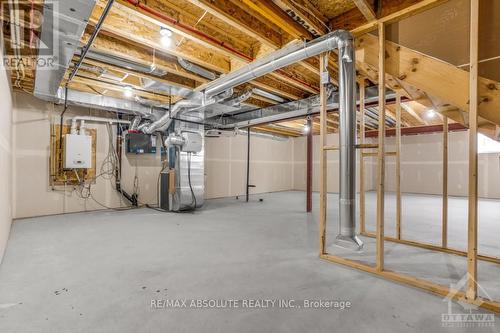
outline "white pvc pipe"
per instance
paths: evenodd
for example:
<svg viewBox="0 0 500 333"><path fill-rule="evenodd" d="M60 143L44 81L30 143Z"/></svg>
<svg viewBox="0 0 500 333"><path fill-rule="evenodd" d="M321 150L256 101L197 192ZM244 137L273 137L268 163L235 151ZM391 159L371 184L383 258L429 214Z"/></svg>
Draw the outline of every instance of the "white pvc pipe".
<svg viewBox="0 0 500 333"><path fill-rule="evenodd" d="M118 123L123 124L130 124L131 122L127 120L100 117L86 116L77 116L70 119L72 120L71 127L71 134L77 134L77 122L80 121L81 123L80 130L85 127L85 122L94 122L105 123L114 124ZM79 134L84 134L81 130Z"/></svg>

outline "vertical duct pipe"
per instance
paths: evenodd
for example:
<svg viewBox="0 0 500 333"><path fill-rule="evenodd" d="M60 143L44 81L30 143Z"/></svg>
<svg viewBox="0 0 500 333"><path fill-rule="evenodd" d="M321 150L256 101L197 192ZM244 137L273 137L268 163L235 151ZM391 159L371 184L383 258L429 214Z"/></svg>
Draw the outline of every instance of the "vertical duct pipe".
<svg viewBox="0 0 500 333"><path fill-rule="evenodd" d="M356 139L357 135L356 118L356 97L355 74L355 55L352 41L344 47L339 49L339 141L340 162L339 174L340 181L339 200L339 232L336 238L336 243L341 246L359 250L363 247L363 243L356 234Z"/></svg>
<svg viewBox="0 0 500 333"><path fill-rule="evenodd" d="M340 114L340 209L339 233L336 239L336 243L351 248L361 249L363 244L356 234L355 196L356 164L355 150L356 138L356 111L355 62L354 43L352 34L342 30L337 30L300 46L281 49L207 84L204 89L204 102L196 99L186 100L176 103L172 110L172 116L184 108L188 110L207 104L207 99L214 98L224 100L216 95L226 92L239 85L277 70L289 65L334 49L338 49L340 80L339 78ZM166 129L170 124L171 120L167 113L159 120L145 127L142 131L149 133L162 129ZM220 101L211 100L211 103Z"/></svg>

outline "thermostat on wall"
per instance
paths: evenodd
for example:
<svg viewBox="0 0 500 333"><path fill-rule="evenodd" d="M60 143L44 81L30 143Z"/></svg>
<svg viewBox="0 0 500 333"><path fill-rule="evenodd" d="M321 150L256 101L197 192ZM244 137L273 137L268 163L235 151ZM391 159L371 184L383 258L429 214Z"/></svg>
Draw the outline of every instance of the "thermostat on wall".
<svg viewBox="0 0 500 333"><path fill-rule="evenodd" d="M64 137L64 169L75 169L92 168L92 138L91 136L75 134L66 134Z"/></svg>

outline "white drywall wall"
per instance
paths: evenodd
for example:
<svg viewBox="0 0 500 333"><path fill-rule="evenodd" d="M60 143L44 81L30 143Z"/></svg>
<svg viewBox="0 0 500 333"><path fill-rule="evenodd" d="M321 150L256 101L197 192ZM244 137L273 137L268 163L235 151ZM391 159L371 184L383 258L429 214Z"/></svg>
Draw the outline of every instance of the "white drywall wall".
<svg viewBox="0 0 500 333"><path fill-rule="evenodd" d="M401 187L403 192L442 195L442 133L402 136L401 167ZM450 132L448 148L449 154L448 185L449 196L467 196L468 190L468 131ZM478 163L478 185L479 197L500 199L500 153L479 154ZM386 167L386 191L395 191L395 157L388 157ZM386 138L387 151L394 151L395 137Z"/></svg>
<svg viewBox="0 0 500 333"><path fill-rule="evenodd" d="M293 189L305 191L306 189L306 166L307 138L305 137L293 138L294 144L294 180ZM339 192L339 155L338 151L327 151L327 188L328 192ZM320 147L319 143L320 137L316 134L313 138L313 191L319 191L319 165ZM373 168L370 166L373 162L371 158L367 158L365 161L366 166L365 179L366 189L369 190L374 186L372 183L373 178L371 173ZM338 145L338 134L327 134L327 145ZM357 184L359 188L359 168L357 174ZM367 142L371 142L371 140L367 138Z"/></svg>
<svg viewBox="0 0 500 333"><path fill-rule="evenodd" d="M425 194L442 194L442 133L402 136L401 169L401 186L403 192ZM449 195L456 196L467 196L468 186L468 131L462 131L449 133L449 162L448 181ZM479 195L484 198L500 198L500 153L480 154L478 163L479 171ZM294 138L294 190L306 190L306 137ZM328 160L328 192L338 192L338 152L331 151L327 152ZM365 187L367 191L376 189L377 166L375 157L366 157ZM313 191L319 191L319 136L313 136ZM395 156L386 156L386 191L395 191ZM386 152L395 151L395 137L387 137L386 142ZM335 146L338 142L338 134L329 134L327 140L327 144ZM368 139L370 143L376 139ZM359 189L359 178L357 182Z"/></svg>
<svg viewBox="0 0 500 333"><path fill-rule="evenodd" d="M14 155L14 170L13 174L14 184L14 217L18 218L101 209L102 206L91 199L83 200L70 188L65 189L60 187L54 192L49 185L50 127L51 119L57 123L63 107L42 101L28 94L16 92L14 96L14 123L13 127ZM205 198L211 198L241 195L245 193L246 162L246 135L232 138L210 138L206 139L205 167L206 181ZM284 142L252 137L251 170L251 181L256 187L251 193L271 192L292 189L293 139ZM122 188L130 193L133 189L135 174L138 179L140 203L157 203L156 193L158 174L161 168L159 150L156 155L142 155L138 156L123 154L122 161ZM100 177L92 188L93 197L106 207L117 207L126 203L120 197L114 189L114 184ZM105 125L87 122L85 127L97 129L97 168L99 168L108 151L108 135ZM86 115L103 116L101 111L77 107L70 107L65 115L67 120L75 115Z"/></svg>
<svg viewBox="0 0 500 333"><path fill-rule="evenodd" d="M0 177L1 181L0 198L0 263L4 254L8 239L12 220L12 131L12 93L9 74L3 65L3 52L0 52L0 99L1 103L0 110Z"/></svg>
<svg viewBox="0 0 500 333"><path fill-rule="evenodd" d="M246 179L247 139L243 134L233 137L207 138L206 143L205 163L206 183L206 198L214 198L242 195L245 193ZM279 141L253 136L251 142L250 184L257 187L251 188L250 193L262 193L289 190L293 189L293 140Z"/></svg>
<svg viewBox="0 0 500 333"><path fill-rule="evenodd" d="M57 187L54 191L49 184L50 128L51 118L58 123L62 108L40 100L28 94L15 92L14 97L13 128L14 160L14 169L13 173L14 185L14 217L17 218L101 209L104 208L92 199L83 199L79 197L76 191L72 191L72 187ZM109 207L117 207L122 205L120 198L109 180L98 178L92 189L93 197L100 203ZM108 151L108 136L105 124L89 123L85 127L97 129L97 149L96 153L97 173ZM75 115L98 115L97 111L91 111L86 108L70 107L64 116L68 119ZM124 170L128 164L124 161ZM123 181L127 184L127 178Z"/></svg>

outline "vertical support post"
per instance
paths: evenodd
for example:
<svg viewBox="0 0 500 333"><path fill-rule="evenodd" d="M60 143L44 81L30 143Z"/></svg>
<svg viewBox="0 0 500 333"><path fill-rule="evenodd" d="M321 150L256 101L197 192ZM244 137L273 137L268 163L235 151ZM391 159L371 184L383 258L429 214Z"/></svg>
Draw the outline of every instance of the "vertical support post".
<svg viewBox="0 0 500 333"><path fill-rule="evenodd" d="M477 165L478 161L477 150L478 102L478 59L479 9L479 0L471 0L470 23L470 60L469 83L470 87L469 100L469 186L468 209L468 253L467 258L468 266L467 268L468 272L466 296L468 300L475 300L477 296L477 233L478 229L477 212Z"/></svg>
<svg viewBox="0 0 500 333"><path fill-rule="evenodd" d="M385 188L384 190L385 176L385 27L384 23L379 23L378 26L379 50L378 76L378 92L379 96L378 111L379 115L378 130L378 171L377 202L376 240L376 268L378 272L383 271L384 267L384 200Z"/></svg>
<svg viewBox="0 0 500 333"><path fill-rule="evenodd" d="M359 189L360 193L359 195L360 197L359 202L360 207L359 211L360 217L360 233L366 232L366 228L365 215L366 217L365 208L366 204L365 197L365 161L363 155L364 150L360 148L359 153L360 174L359 179L360 186ZM359 87L360 91L359 95L360 97L360 144L365 144L365 79L363 78L359 83Z"/></svg>
<svg viewBox="0 0 500 333"><path fill-rule="evenodd" d="M401 97L400 93L396 93L396 238L401 240L401 228L402 210L401 187Z"/></svg>
<svg viewBox="0 0 500 333"><path fill-rule="evenodd" d="M310 131L307 134L307 160L306 193L307 191L306 200L306 212L312 212L312 184L313 162L313 151L312 153L313 145L313 139L312 120L310 117L307 121L307 125Z"/></svg>
<svg viewBox="0 0 500 333"><path fill-rule="evenodd" d="M250 180L250 159L251 139L251 129L252 128L248 127L247 132L247 159L246 178L246 202L249 202L249 198Z"/></svg>
<svg viewBox="0 0 500 333"><path fill-rule="evenodd" d="M443 116L443 172L443 184L442 182L443 187L442 192L443 192L442 205L442 247L445 248L448 246L448 135L448 118Z"/></svg>
<svg viewBox="0 0 500 333"><path fill-rule="evenodd" d="M326 146L327 128L327 97L326 86L322 81L320 87L320 141L319 145L320 149L320 225L319 229L320 235L320 256L326 253L325 247L326 237L326 223L327 201L327 159L326 150L323 148ZM320 78L323 78L327 71L328 57L326 53L320 55Z"/></svg>

